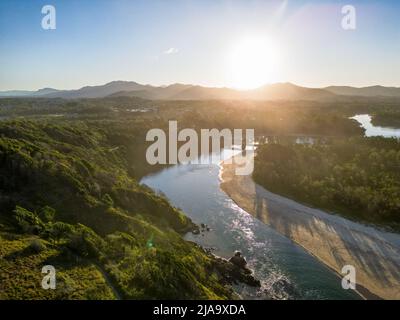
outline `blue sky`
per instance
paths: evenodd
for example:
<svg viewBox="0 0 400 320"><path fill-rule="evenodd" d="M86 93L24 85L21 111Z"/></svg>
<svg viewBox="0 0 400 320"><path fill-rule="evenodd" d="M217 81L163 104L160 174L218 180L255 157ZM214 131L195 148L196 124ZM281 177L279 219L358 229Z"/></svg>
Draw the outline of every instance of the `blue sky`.
<svg viewBox="0 0 400 320"><path fill-rule="evenodd" d="M231 66L228 62L232 49L246 37L258 36L271 38L280 58L271 62L275 67L273 76L265 78L266 82L290 81L300 85L319 87L332 84L362 86L378 84L400 87L400 1L368 0L329 1L273 0L269 1L235 0L150 0L140 1L118 0L45 0L0 0L0 90L21 89L35 89L46 87L66 89L78 88L85 85L96 85L115 80L130 80L158 85L180 82L214 86L231 86ZM341 7L346 4L352 4L357 10L357 30L343 30L341 26ZM45 30L41 29L42 7L47 4L55 5L57 20L57 30Z"/></svg>

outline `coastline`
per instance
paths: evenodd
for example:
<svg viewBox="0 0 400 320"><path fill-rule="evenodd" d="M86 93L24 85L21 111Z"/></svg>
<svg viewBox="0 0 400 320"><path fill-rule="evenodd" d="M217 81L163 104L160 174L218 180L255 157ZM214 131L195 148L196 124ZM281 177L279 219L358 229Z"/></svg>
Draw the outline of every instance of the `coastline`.
<svg viewBox="0 0 400 320"><path fill-rule="evenodd" d="M250 176L241 176L235 175L236 162L229 163L222 162L220 166L220 188L239 206L247 212L298 244L340 276L343 265L353 265L356 270L356 288L358 293L366 299L400 299L400 235L383 231L330 214L314 208L309 207L279 195L272 193L255 183Z"/></svg>

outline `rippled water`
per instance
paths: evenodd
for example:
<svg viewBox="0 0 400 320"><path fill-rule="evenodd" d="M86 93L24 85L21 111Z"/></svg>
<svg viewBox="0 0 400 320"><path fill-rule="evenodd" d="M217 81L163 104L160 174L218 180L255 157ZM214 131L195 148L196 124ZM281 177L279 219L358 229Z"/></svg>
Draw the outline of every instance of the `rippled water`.
<svg viewBox="0 0 400 320"><path fill-rule="evenodd" d="M206 248L213 248L215 254L227 258L232 257L234 250L240 250L246 258L250 267L254 270L256 277L262 281L262 290L257 290L241 285L236 286L237 292L247 299L264 299L270 297L281 299L358 299L358 295L354 292L342 289L339 277L303 249L258 220L237 206L219 187L219 169L217 157L211 165L178 165L164 170L158 173L143 178L141 182L156 190L162 191L169 198L173 205L182 209L196 224L205 223L212 229L199 235L188 234L186 238L197 243ZM224 150L223 158L231 157L232 151Z"/></svg>
<svg viewBox="0 0 400 320"><path fill-rule="evenodd" d="M400 129L391 128L387 127L374 126L371 121L372 119L370 115L366 114L361 114L353 117L350 119L354 119L360 123L362 127L366 130L365 132L365 136L369 137L376 136L391 137L395 137L400 138Z"/></svg>

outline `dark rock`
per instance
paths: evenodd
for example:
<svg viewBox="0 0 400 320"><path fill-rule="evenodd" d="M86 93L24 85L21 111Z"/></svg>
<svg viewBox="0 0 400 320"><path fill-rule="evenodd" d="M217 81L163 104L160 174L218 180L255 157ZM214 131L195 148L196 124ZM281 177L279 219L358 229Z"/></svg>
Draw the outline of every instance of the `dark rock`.
<svg viewBox="0 0 400 320"><path fill-rule="evenodd" d="M224 284L233 285L231 284L243 283L253 287L261 287L261 282L252 275L252 271L245 266L244 267L240 267L232 262L222 258L216 257L216 262L215 267L220 275L221 277L221 282Z"/></svg>
<svg viewBox="0 0 400 320"><path fill-rule="evenodd" d="M206 247L208 248L204 248L204 250L207 254L211 255L209 254L213 254L211 253L217 249L213 247Z"/></svg>
<svg viewBox="0 0 400 320"><path fill-rule="evenodd" d="M246 269L247 262L245 258L241 255L241 252L237 251L236 251L234 256L229 259L229 261L238 267L244 269Z"/></svg>

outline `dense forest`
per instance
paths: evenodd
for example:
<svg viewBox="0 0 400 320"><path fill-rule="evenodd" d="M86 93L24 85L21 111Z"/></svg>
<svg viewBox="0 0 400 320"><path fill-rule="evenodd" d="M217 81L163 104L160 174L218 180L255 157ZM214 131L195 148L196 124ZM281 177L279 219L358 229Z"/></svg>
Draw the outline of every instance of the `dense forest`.
<svg viewBox="0 0 400 320"><path fill-rule="evenodd" d="M292 135L303 134L337 136L361 135L363 132L355 121L351 121L347 118L364 105L354 103L340 107L331 103L320 103L305 101L224 101L213 100L207 101L151 101L138 98L118 97L100 99L83 99L73 100L33 98L29 99L14 99L8 98L0 99L0 116L7 119L22 117L33 119L45 117L49 119L84 120L101 120L106 119L123 121L130 120L154 127L164 127L166 120L177 120L180 128L232 128L254 128L257 134L280 135Z"/></svg>
<svg viewBox="0 0 400 320"><path fill-rule="evenodd" d="M395 110L397 111L391 110L389 111L383 110L374 113L372 119L372 123L377 126L388 127L400 128L400 110Z"/></svg>
<svg viewBox="0 0 400 320"><path fill-rule="evenodd" d="M145 134L151 128L168 129L168 120L178 120L179 128L254 128L257 135L293 136L304 135L324 137L325 143L313 146L272 144L261 147L257 155L255 179L268 188L325 208L336 209L363 220L394 225L399 223L399 142L391 140L361 138L364 132L354 120L347 119L356 112L369 111L370 105L363 111L363 104L352 101L343 105L298 101L155 101L125 97L72 100L32 98L0 98L0 299L87 299L144 298L211 299L236 298L231 286L234 276L247 284L253 281L244 275L232 274L232 265L215 257L193 243L184 240L183 235L198 228L182 211L171 206L167 199L137 182L145 175L158 170L161 166L150 166L145 160ZM57 290L43 290L40 286L42 277L41 268L48 263L57 269Z"/></svg>
<svg viewBox="0 0 400 320"><path fill-rule="evenodd" d="M297 144L268 144L258 148L253 175L255 181L273 192L280 193L314 206L341 213L358 220L389 226L399 230L400 220L400 141L396 139L390 139L378 137L356 137L348 139L330 139L326 143L305 145Z"/></svg>

